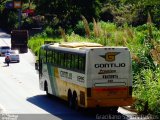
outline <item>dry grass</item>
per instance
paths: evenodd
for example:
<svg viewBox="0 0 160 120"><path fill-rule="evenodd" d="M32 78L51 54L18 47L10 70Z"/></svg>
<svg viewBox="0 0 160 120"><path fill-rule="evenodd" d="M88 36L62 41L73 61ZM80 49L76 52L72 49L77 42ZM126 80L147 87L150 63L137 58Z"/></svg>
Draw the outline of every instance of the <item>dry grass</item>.
<svg viewBox="0 0 160 120"><path fill-rule="evenodd" d="M138 63L140 63L140 58L136 55L132 53L131 54L132 60Z"/></svg>
<svg viewBox="0 0 160 120"><path fill-rule="evenodd" d="M65 30L60 27L59 26L59 30L63 39L64 39L64 42L67 42L68 41L65 33Z"/></svg>
<svg viewBox="0 0 160 120"><path fill-rule="evenodd" d="M81 16L83 21L86 34L87 38L91 37L90 36L90 30L88 22L86 18L82 15L83 16Z"/></svg>
<svg viewBox="0 0 160 120"><path fill-rule="evenodd" d="M150 50L150 54L152 58L153 59L155 64L160 64L160 45L157 45L153 47L155 48Z"/></svg>
<svg viewBox="0 0 160 120"><path fill-rule="evenodd" d="M148 11L148 15L147 22L148 24L152 24L152 19L150 13Z"/></svg>
<svg viewBox="0 0 160 120"><path fill-rule="evenodd" d="M96 21L93 17L93 22L94 28L93 26L94 34L95 37L100 37L101 35L101 31L102 31L101 27L100 27L98 22L96 22Z"/></svg>
<svg viewBox="0 0 160 120"><path fill-rule="evenodd" d="M151 42L153 37L152 24L152 19L150 13L148 13L148 20L147 18L148 29L149 41Z"/></svg>
<svg viewBox="0 0 160 120"><path fill-rule="evenodd" d="M131 28L126 28L124 31L125 35L126 33L127 38L133 39L134 37L134 33Z"/></svg>
<svg viewBox="0 0 160 120"><path fill-rule="evenodd" d="M98 27L95 19L93 17L93 21L94 29L93 27L94 32L94 36L97 37L99 37Z"/></svg>
<svg viewBox="0 0 160 120"><path fill-rule="evenodd" d="M127 41L126 37L123 36L123 46L127 46Z"/></svg>

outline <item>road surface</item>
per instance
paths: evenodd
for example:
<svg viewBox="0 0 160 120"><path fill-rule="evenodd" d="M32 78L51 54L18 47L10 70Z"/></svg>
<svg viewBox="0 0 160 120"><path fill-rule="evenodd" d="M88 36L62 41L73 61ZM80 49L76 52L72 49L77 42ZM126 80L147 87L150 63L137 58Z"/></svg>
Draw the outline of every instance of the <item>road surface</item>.
<svg viewBox="0 0 160 120"><path fill-rule="evenodd" d="M86 120L107 119L130 119L135 113L126 110L122 108L119 108L118 113L114 114L110 114L101 112L94 110L89 110L75 111L69 108L65 102L55 97L49 98L45 95L45 92L39 90L38 74L36 70L34 68L35 57L29 49L29 53L20 54L20 63L10 63L10 66L7 66L4 62L4 57L0 57L0 115L1 113L0 119L3 119L26 120L30 119L35 120L56 120L60 119L69 120ZM0 46L5 45L6 47L6 45L10 46L10 36L4 32L0 32Z"/></svg>

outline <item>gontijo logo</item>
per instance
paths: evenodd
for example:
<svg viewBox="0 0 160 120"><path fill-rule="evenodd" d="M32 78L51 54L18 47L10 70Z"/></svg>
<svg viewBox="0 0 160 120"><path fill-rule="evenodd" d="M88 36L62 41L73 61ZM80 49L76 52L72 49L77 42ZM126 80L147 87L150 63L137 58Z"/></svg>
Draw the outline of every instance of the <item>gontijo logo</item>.
<svg viewBox="0 0 160 120"><path fill-rule="evenodd" d="M119 54L121 52L109 52L104 55L101 55L101 57L103 57L106 61L110 62L115 61L115 56Z"/></svg>

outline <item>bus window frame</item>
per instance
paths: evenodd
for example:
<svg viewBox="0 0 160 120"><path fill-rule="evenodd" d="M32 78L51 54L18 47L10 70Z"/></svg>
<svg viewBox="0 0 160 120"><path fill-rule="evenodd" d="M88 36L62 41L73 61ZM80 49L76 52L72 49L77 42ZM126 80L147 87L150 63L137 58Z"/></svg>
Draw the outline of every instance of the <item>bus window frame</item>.
<svg viewBox="0 0 160 120"><path fill-rule="evenodd" d="M85 73L86 69L85 71L86 59L86 53L79 53L67 51L58 50L45 48L43 48L41 49L45 51L44 53L45 61L42 62L45 63L49 63L56 67L62 68L73 71L83 73ZM40 57L42 53L40 51ZM82 65L79 64L82 63ZM69 60L69 64L68 62ZM53 53L50 53L51 52Z"/></svg>

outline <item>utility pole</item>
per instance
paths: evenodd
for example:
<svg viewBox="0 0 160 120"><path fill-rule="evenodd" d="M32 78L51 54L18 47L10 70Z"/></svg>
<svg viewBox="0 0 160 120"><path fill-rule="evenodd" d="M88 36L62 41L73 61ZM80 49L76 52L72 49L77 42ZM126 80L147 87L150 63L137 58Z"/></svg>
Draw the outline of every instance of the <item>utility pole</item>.
<svg viewBox="0 0 160 120"><path fill-rule="evenodd" d="M31 2L31 1L29 0L29 8L30 10Z"/></svg>
<svg viewBox="0 0 160 120"><path fill-rule="evenodd" d="M20 31L21 27L21 21L22 7L22 1L20 0L13 0L14 4L13 2L14 6L15 7L13 8L18 9L18 24L19 22L18 28Z"/></svg>
<svg viewBox="0 0 160 120"><path fill-rule="evenodd" d="M21 16L22 10L20 9L18 9L18 23L19 23L18 28L20 31L21 27Z"/></svg>

